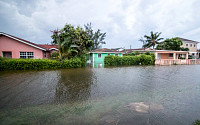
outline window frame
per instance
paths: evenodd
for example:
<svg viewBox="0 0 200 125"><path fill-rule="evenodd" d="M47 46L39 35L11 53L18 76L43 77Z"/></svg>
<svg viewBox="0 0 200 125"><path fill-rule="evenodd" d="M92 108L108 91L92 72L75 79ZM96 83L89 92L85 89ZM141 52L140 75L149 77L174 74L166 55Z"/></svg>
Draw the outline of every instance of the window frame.
<svg viewBox="0 0 200 125"><path fill-rule="evenodd" d="M23 51L19 52L19 57L22 59L34 59L34 52L21 52Z"/></svg>
<svg viewBox="0 0 200 125"><path fill-rule="evenodd" d="M97 58L102 58L102 53L98 53L97 56ZM100 57L98 56L101 55Z"/></svg>
<svg viewBox="0 0 200 125"><path fill-rule="evenodd" d="M194 45L190 44L190 48L191 47Z"/></svg>

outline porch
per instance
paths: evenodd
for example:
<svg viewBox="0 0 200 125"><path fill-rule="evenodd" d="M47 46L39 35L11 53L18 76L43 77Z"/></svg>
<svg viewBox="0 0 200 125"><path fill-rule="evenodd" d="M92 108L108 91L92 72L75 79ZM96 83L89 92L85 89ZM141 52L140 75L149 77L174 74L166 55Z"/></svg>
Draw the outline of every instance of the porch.
<svg viewBox="0 0 200 125"><path fill-rule="evenodd" d="M200 59L188 59L189 52L187 51L178 51L162 50L156 50L155 53L155 64L158 65L171 65L175 64L180 65L185 65L196 64L200 64Z"/></svg>

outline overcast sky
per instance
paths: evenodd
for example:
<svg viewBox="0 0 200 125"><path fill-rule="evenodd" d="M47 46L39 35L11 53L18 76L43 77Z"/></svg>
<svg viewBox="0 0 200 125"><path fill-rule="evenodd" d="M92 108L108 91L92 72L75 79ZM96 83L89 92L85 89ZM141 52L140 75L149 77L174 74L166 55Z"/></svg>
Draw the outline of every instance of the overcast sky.
<svg viewBox="0 0 200 125"><path fill-rule="evenodd" d="M129 48L131 44L132 48L140 48L143 44L137 40L142 36L149 35L151 31L158 32L162 32L161 37L166 38L176 37L177 36L193 40L200 42L200 0L0 0L0 32L4 32L24 39L36 43L44 44L52 42L50 30L59 29L63 28L66 23L76 26L82 26L87 23L91 22L94 29L101 29L101 31L107 33L106 40L106 45L102 46L107 48L124 47Z"/></svg>

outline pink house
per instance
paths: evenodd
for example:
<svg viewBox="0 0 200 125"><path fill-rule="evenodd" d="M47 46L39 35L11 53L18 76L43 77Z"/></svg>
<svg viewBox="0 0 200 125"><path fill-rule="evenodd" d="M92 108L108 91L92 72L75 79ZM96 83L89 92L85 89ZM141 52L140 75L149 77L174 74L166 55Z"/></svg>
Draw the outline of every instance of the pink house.
<svg viewBox="0 0 200 125"><path fill-rule="evenodd" d="M49 58L51 53L54 51L58 51L58 50L56 45L50 45L36 44L20 38L4 33L0 32L0 56L4 57L13 58L27 58L36 59Z"/></svg>

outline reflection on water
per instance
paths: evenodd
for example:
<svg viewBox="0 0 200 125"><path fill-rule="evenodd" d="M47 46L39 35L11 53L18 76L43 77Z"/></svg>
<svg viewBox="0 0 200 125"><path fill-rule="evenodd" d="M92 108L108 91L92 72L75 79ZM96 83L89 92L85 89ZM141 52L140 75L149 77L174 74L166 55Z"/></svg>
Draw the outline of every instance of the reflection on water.
<svg viewBox="0 0 200 125"><path fill-rule="evenodd" d="M61 70L59 71L60 79L56 86L56 102L65 102L70 101L68 102L78 101L83 101L88 100L89 97L90 99L91 91L91 87L93 84L95 77L91 70L92 69L87 68L85 69L79 69L81 70L74 69L66 71L67 70Z"/></svg>
<svg viewBox="0 0 200 125"><path fill-rule="evenodd" d="M200 84L199 79L200 69L200 65L180 66L147 66L143 67L141 66L127 67L105 68L92 68L70 69L39 71L32 71L0 72L0 109L9 108L50 104L73 104L74 102L83 103L88 103L93 100L105 101L117 97L115 100L125 101L127 105L122 105L122 107L127 106L135 111L139 111L147 113L147 114L141 116L146 117L150 112L151 114L148 118L154 119L154 122L148 121L154 123L160 119L162 119L161 124L171 120L171 124L189 124L200 117ZM120 116L126 121L132 119L131 112L123 112L125 115ZM159 110L153 110L157 107L160 107ZM140 119L141 114L136 117ZM156 111L159 111L159 115Z"/></svg>
<svg viewBox="0 0 200 125"><path fill-rule="evenodd" d="M87 63L88 68L89 67L98 68L104 68L104 61L98 61L100 62L96 62L92 63L94 62Z"/></svg>

